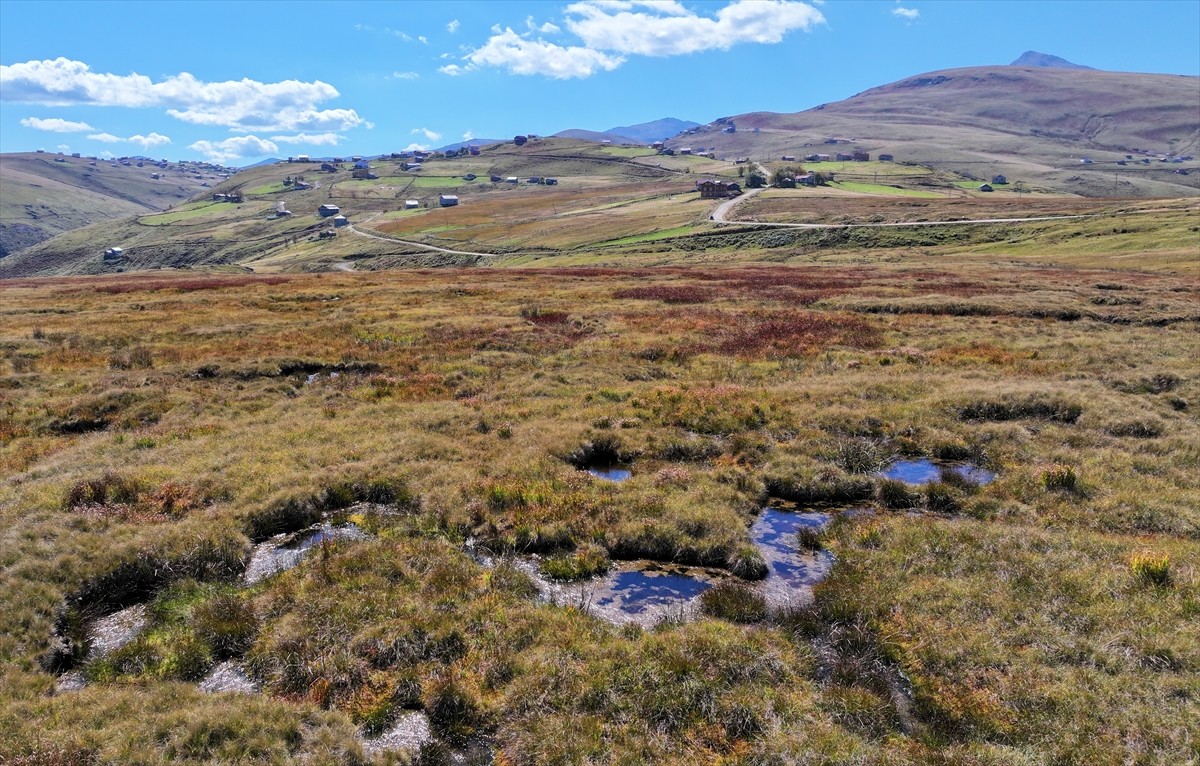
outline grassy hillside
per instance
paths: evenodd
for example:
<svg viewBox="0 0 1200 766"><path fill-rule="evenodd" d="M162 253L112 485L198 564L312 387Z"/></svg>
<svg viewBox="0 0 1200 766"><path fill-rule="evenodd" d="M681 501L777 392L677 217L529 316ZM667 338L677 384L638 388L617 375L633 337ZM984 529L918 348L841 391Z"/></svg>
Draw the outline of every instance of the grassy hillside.
<svg viewBox="0 0 1200 766"><path fill-rule="evenodd" d="M206 185L214 186L222 180L216 167L192 163L171 163L164 169L147 161L139 168L134 160L127 165L109 161L32 152L0 155L0 258L64 232L98 221L118 219L142 212L161 210L193 196Z"/></svg>
<svg viewBox="0 0 1200 766"><path fill-rule="evenodd" d="M851 146L894 155L897 159L985 179L997 174L1087 196L1182 196L1200 189L1200 163L1159 163L1159 156L1200 155L1200 80L1194 77L1005 66L935 71L872 89L847 99L792 114L756 112L730 118L738 132L724 134L722 121L670 141L671 146L713 146L719 155L767 158L788 154L846 151ZM822 143L831 138L847 142L841 147Z"/></svg>

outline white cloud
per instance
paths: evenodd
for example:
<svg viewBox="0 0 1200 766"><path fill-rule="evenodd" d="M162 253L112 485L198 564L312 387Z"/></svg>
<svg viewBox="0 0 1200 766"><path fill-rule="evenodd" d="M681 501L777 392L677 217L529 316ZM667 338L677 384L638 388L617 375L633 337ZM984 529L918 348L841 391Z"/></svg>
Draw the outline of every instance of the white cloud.
<svg viewBox="0 0 1200 766"><path fill-rule="evenodd" d="M436 141L442 138L442 134L438 133L427 128L415 128L410 131L410 133L424 135L429 141Z"/></svg>
<svg viewBox="0 0 1200 766"><path fill-rule="evenodd" d="M265 83L245 78L239 81L204 82L185 72L157 81L139 74L121 75L93 72L86 63L60 57L53 60L31 61L10 65L0 65L0 100L62 106L75 104L97 106L140 108L166 107L169 116L196 124L228 127L236 131L269 130L344 130L362 125L363 119L352 109L317 109L319 103L338 97L339 93L333 86L320 81L304 82L293 80Z"/></svg>
<svg viewBox="0 0 1200 766"><path fill-rule="evenodd" d="M99 152L99 156L106 159L112 159L116 156L113 152L106 150Z"/></svg>
<svg viewBox="0 0 1200 766"><path fill-rule="evenodd" d="M674 2L653 3L649 2L627 3L616 0L586 0L568 5L566 27L582 39L589 48L649 56L671 56L710 50L726 50L738 43L774 44L780 42L791 30L808 30L824 21L823 15L809 4L790 0L735 0L717 11L715 18L698 15ZM626 10L625 6L641 6L651 9L654 13Z"/></svg>
<svg viewBox="0 0 1200 766"><path fill-rule="evenodd" d="M136 135L132 136L125 140L131 143L140 145L145 151L155 147L172 143L168 136L161 135L155 132L151 132L148 136Z"/></svg>
<svg viewBox="0 0 1200 766"><path fill-rule="evenodd" d="M726 50L739 43L776 44L794 30L809 30L826 19L813 5L795 0L733 0L716 11L715 16L700 15L675 0L583 0L567 5L565 27L581 39L583 45L559 45L534 37L535 23L532 17L526 17L527 34L518 34L509 28L492 27L492 36L480 47L464 55L465 64L446 65L438 70L454 77L482 67L497 67L513 74L540 75L558 79L583 78L601 71L611 71L625 62L627 55L672 56L712 50ZM543 34L561 33L561 28L548 22L535 29Z"/></svg>
<svg viewBox="0 0 1200 766"><path fill-rule="evenodd" d="M171 138L154 132L144 136L139 134L124 138L105 132L87 135L89 140L107 143L131 143L139 145L144 150L171 143Z"/></svg>
<svg viewBox="0 0 1200 766"><path fill-rule="evenodd" d="M63 152L69 151L70 146L66 144L60 144L56 147L58 151Z"/></svg>
<svg viewBox="0 0 1200 766"><path fill-rule="evenodd" d="M918 9L914 9L902 7L897 7L892 10L892 14L898 17L901 17L911 21L916 19L919 17L920 13Z"/></svg>
<svg viewBox="0 0 1200 766"><path fill-rule="evenodd" d="M561 46L541 40L526 39L509 28L499 34L492 36L482 47L465 56L468 66L449 65L440 69L445 74L458 75L475 68L488 66L504 69L513 74L530 75L542 75L557 79L585 78L601 70L610 71L621 65L625 59L585 47L571 46Z"/></svg>
<svg viewBox="0 0 1200 766"><path fill-rule="evenodd" d="M410 71L394 71L391 76L392 79L407 80L417 79L420 77L419 73Z"/></svg>
<svg viewBox="0 0 1200 766"><path fill-rule="evenodd" d="M20 119L20 125L38 130L63 133L91 131L96 129L86 123L69 121L58 118L41 118L32 117Z"/></svg>
<svg viewBox="0 0 1200 766"><path fill-rule="evenodd" d="M453 19L455 20L450 21L446 26L447 31L452 34L456 33L460 27L460 23L457 19Z"/></svg>
<svg viewBox="0 0 1200 766"><path fill-rule="evenodd" d="M279 152L278 146L271 141L250 135L230 138L216 142L205 140L198 141L190 145L189 148L205 155L214 162L224 162L235 159L273 155Z"/></svg>
<svg viewBox="0 0 1200 766"><path fill-rule="evenodd" d="M418 36L417 39L420 43L424 44L428 44L428 39L424 36Z"/></svg>
<svg viewBox="0 0 1200 766"><path fill-rule="evenodd" d="M298 144L302 144L318 146L336 146L344 137L336 133L330 132L329 133L315 134L300 133L295 135L279 135L271 136L271 141L279 143Z"/></svg>
<svg viewBox="0 0 1200 766"><path fill-rule="evenodd" d="M474 136L473 131L469 130L464 132L462 136L462 140L469 141L473 140Z"/></svg>
<svg viewBox="0 0 1200 766"><path fill-rule="evenodd" d="M431 145L425 144L419 144L414 142L405 147L402 151L424 151L429 149Z"/></svg>

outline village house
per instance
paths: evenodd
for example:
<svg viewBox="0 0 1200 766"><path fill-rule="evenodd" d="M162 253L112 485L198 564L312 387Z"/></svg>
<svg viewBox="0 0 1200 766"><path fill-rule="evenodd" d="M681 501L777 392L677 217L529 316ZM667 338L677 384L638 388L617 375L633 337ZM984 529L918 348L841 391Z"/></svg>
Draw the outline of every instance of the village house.
<svg viewBox="0 0 1200 766"><path fill-rule="evenodd" d="M123 248L114 246L105 250L103 256L103 261L115 261L123 259Z"/></svg>
<svg viewBox="0 0 1200 766"><path fill-rule="evenodd" d="M539 176L533 176L528 179L528 183L533 184L539 184L542 182L542 178Z"/></svg>
<svg viewBox="0 0 1200 766"><path fill-rule="evenodd" d="M792 155L782 155L781 160L785 162L792 162L796 161L796 157Z"/></svg>
<svg viewBox="0 0 1200 766"><path fill-rule="evenodd" d="M1006 177L1000 174L992 176L991 183L994 185L1003 185L1008 183Z"/></svg>
<svg viewBox="0 0 1200 766"><path fill-rule="evenodd" d="M679 154L684 155L692 155L692 148L688 147L679 149Z"/></svg>
<svg viewBox="0 0 1200 766"><path fill-rule="evenodd" d="M440 206L445 207L456 206L459 204L459 200L458 196L454 195L439 194L439 202Z"/></svg>
<svg viewBox="0 0 1200 766"><path fill-rule="evenodd" d="M792 177L783 177L778 180L776 184L777 188L786 188L791 189L796 187L796 179Z"/></svg>
<svg viewBox="0 0 1200 766"><path fill-rule="evenodd" d="M343 215L338 215L333 218L333 222L335 227L340 227L348 225L349 223L348 219Z"/></svg>
<svg viewBox="0 0 1200 766"><path fill-rule="evenodd" d="M852 153L852 157L853 161L860 162L866 162L870 160L870 156L869 153L861 150L857 150Z"/></svg>
<svg viewBox="0 0 1200 766"><path fill-rule="evenodd" d="M491 175L489 180L493 183L499 183L503 180L500 176L496 175Z"/></svg>
<svg viewBox="0 0 1200 766"><path fill-rule="evenodd" d="M551 177L546 177L543 182L547 185L557 185L559 181L555 178Z"/></svg>
<svg viewBox="0 0 1200 766"><path fill-rule="evenodd" d="M737 182L711 179L707 179L696 182L696 187L700 194L702 199L721 199L735 197L741 194L741 187Z"/></svg>
<svg viewBox="0 0 1200 766"><path fill-rule="evenodd" d="M807 173L800 176L795 179L797 183L806 186L815 187L817 184L817 178L815 174L811 173Z"/></svg>
<svg viewBox="0 0 1200 766"><path fill-rule="evenodd" d="M320 206L318 212L321 217L330 217L338 215L340 212L340 208L336 205L328 203Z"/></svg>
<svg viewBox="0 0 1200 766"><path fill-rule="evenodd" d="M986 182L978 187L978 190L982 192L990 192L994 191L993 187Z"/></svg>
<svg viewBox="0 0 1200 766"><path fill-rule="evenodd" d="M404 209L416 209L420 207L420 203L419 200L411 199L406 199L404 205Z"/></svg>
<svg viewBox="0 0 1200 766"><path fill-rule="evenodd" d="M505 179L505 182L509 184L515 184L513 185L519 184L519 178L515 176L510 176Z"/></svg>
<svg viewBox="0 0 1200 766"><path fill-rule="evenodd" d="M882 154L878 155L879 162L891 162L895 160L892 154Z"/></svg>
<svg viewBox="0 0 1200 766"><path fill-rule="evenodd" d="M472 173L468 173L463 176L464 180L469 181L473 181L477 179L476 174Z"/></svg>
<svg viewBox="0 0 1200 766"><path fill-rule="evenodd" d="M836 161L842 162L853 161L853 155L846 153L838 152L835 156Z"/></svg>

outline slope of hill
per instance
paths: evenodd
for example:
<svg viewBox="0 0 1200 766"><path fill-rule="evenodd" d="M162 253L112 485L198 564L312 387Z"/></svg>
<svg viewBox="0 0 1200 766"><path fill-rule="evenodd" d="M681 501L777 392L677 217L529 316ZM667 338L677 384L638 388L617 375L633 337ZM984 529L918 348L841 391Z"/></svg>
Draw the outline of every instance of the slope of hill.
<svg viewBox="0 0 1200 766"><path fill-rule="evenodd" d="M80 157L69 157L44 153L15 153L0 155L0 258L64 232L98 221L122 218L132 214L159 211L189 198L206 186L216 185L222 180L220 170L212 166L193 163L173 163L164 168L146 161L140 168L134 160L127 165Z"/></svg>
<svg viewBox="0 0 1200 766"><path fill-rule="evenodd" d="M646 142L610 131L600 132L581 129L568 129L554 134L554 138L562 138L593 142L597 143L607 141L616 144L640 144Z"/></svg>
<svg viewBox="0 0 1200 766"><path fill-rule="evenodd" d="M1033 51L1027 51L1012 62L1010 66L1017 66L1051 68L1057 68L1095 71L1093 67L1077 64L1057 56Z"/></svg>
<svg viewBox="0 0 1200 766"><path fill-rule="evenodd" d="M484 147L478 156L429 159L418 172L403 171L403 159L382 158L370 161L373 179L353 179L351 164L343 161L334 172L322 171L320 162L281 163L244 170L210 190L215 193L239 191L241 202L214 201L208 193L167 211L102 222L64 234L0 260L0 277L178 267L327 268L343 259L379 256L404 249L392 241L362 236L319 215L320 206L333 203L357 228L369 225L404 239L425 239L427 229L453 246L455 230L482 225L487 231L472 229L472 241L458 243L463 249L505 252L517 248L569 247L601 239L654 233L696 220L707 220L709 203L696 198L693 173L737 175L734 165L703 158L658 158L652 149L611 146L559 138L544 138L517 147L510 142ZM102 253L110 245L125 249L121 262L103 262ZM680 195L668 213L659 216L656 199ZM448 209L438 207L440 194L455 195L461 204ZM556 184L529 183L531 177L554 176Z"/></svg>
<svg viewBox="0 0 1200 766"><path fill-rule="evenodd" d="M835 141L941 169L983 177L998 173L1089 196L1176 196L1196 193L1200 174L1175 172L1190 168L1158 160L1200 154L1200 77L1027 67L1001 66L936 71L873 88L842 101L791 114L760 112L732 117L738 132L727 134L715 122L698 130L699 135L671 141L670 146L705 144L715 147L718 154L764 158L785 154L804 155L828 150L804 148Z"/></svg>
<svg viewBox="0 0 1200 766"><path fill-rule="evenodd" d="M668 139L686 130L700 126L700 123L669 117L653 121L631 125L611 128L604 132L629 137L638 141L646 143Z"/></svg>

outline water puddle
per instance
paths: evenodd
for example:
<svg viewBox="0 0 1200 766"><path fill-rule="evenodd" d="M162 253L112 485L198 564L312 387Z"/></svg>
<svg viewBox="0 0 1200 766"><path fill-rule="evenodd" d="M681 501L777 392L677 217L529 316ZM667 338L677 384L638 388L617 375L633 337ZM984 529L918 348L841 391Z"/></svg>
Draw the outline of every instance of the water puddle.
<svg viewBox="0 0 1200 766"><path fill-rule="evenodd" d="M596 466L585 468L586 472L594 477L613 482L622 482L631 478L632 474L630 470L619 465L612 465L610 466Z"/></svg>
<svg viewBox="0 0 1200 766"><path fill-rule="evenodd" d="M244 577L246 584L254 584L274 574L295 567L314 548L327 541L367 539L368 535L353 524L333 525L326 522L295 533L286 533L274 536L256 546L246 569Z"/></svg>
<svg viewBox="0 0 1200 766"><path fill-rule="evenodd" d="M573 607L615 625L636 624L648 628L666 619L692 619L698 611L698 597L725 574L711 570L663 564L648 561L618 562L606 575L577 582L558 582L545 577L538 570L539 558L516 558L513 563L532 578L539 587L541 602ZM493 562L485 557L480 561L486 566Z"/></svg>
<svg viewBox="0 0 1200 766"><path fill-rule="evenodd" d="M768 507L762 512L750 531L750 536L768 565L769 573L760 586L769 606L776 607L805 604L812 600L812 587L827 577L832 567L834 557L827 550L805 551L797 540L797 534L804 530L820 531L832 520L828 513L786 511Z"/></svg>
<svg viewBox="0 0 1200 766"><path fill-rule="evenodd" d="M961 478L978 485L985 485L995 480L996 474L983 468L967 463L941 463L923 458L912 460L902 460L894 462L881 474L884 478L902 481L911 484L926 484L941 480L944 471L951 472Z"/></svg>
<svg viewBox="0 0 1200 766"><path fill-rule="evenodd" d="M400 715L392 726L377 737L363 740L363 749L366 755L373 756L386 751L407 750L415 753L425 744L434 741L429 720L425 713L420 711L407 711Z"/></svg>
<svg viewBox="0 0 1200 766"><path fill-rule="evenodd" d="M147 625L146 604L138 604L95 620L88 629L89 646L88 659L103 657L132 642Z"/></svg>
<svg viewBox="0 0 1200 766"><path fill-rule="evenodd" d="M258 684L246 675L242 666L233 660L227 660L216 665L199 683L199 689L204 692L211 693L219 693L226 692L246 694L254 694L260 691Z"/></svg>

